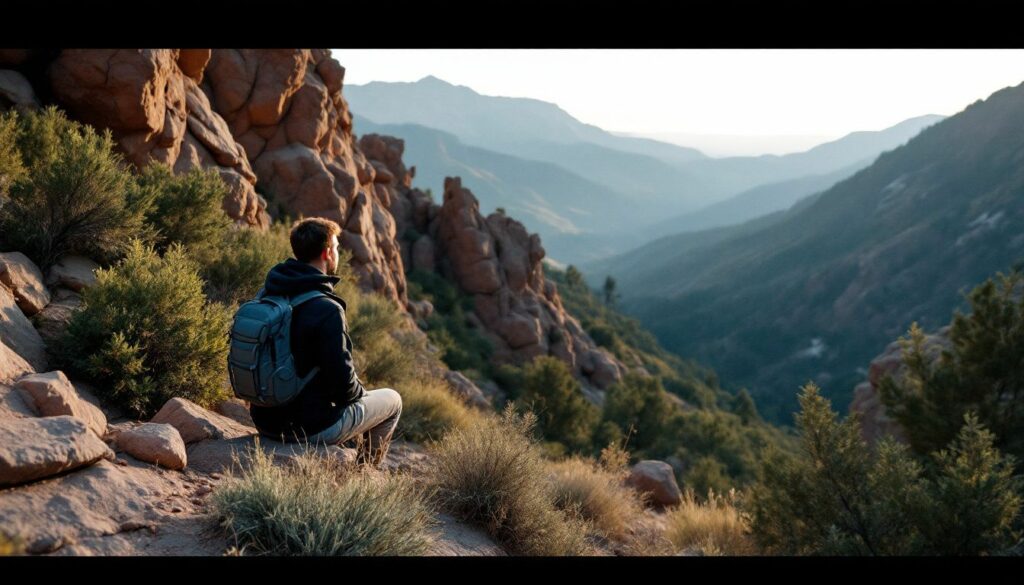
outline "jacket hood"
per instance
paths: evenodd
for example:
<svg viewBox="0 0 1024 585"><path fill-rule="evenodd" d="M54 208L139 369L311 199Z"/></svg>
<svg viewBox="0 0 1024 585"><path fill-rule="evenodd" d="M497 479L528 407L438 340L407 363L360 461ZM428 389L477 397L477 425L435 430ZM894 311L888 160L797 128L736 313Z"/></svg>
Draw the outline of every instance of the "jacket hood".
<svg viewBox="0 0 1024 585"><path fill-rule="evenodd" d="M334 286L340 281L340 277L325 274L316 268L293 258L288 258L287 260L276 265L268 272L264 286L265 294L275 296L291 296L313 290L318 290L341 302L344 308L344 302L333 293Z"/></svg>

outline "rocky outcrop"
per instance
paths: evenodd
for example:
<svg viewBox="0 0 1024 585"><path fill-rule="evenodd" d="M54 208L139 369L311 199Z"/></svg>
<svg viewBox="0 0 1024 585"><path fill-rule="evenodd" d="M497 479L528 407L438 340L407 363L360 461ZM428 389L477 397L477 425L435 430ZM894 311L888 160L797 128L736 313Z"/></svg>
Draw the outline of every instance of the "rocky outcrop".
<svg viewBox="0 0 1024 585"><path fill-rule="evenodd" d="M682 500L682 495L675 478L672 467L666 462L654 460L645 460L637 463L632 469L626 483L642 494L647 494L649 503L659 507L674 506L680 504Z"/></svg>
<svg viewBox="0 0 1024 585"><path fill-rule="evenodd" d="M898 380L906 373L899 341L894 341L887 346L884 352L871 361L868 371L868 380L858 385L854 391L854 397L850 406L850 413L859 413L861 417L861 434L863 439L870 444L875 444L884 437L889 436L905 444L908 440L905 431L897 422L888 416L878 391L881 382L889 375ZM925 336L925 353L933 361L938 359L942 350L951 347L948 336L949 326L941 329L935 334Z"/></svg>
<svg viewBox="0 0 1024 585"><path fill-rule="evenodd" d="M34 368L23 358L0 339L0 384L5 384L10 385L23 376L35 372Z"/></svg>
<svg viewBox="0 0 1024 585"><path fill-rule="evenodd" d="M67 329L75 313L82 307L82 296L67 288L59 287L55 290L51 302L41 311L31 319L43 341L47 344L48 349L52 349L54 343Z"/></svg>
<svg viewBox="0 0 1024 585"><path fill-rule="evenodd" d="M342 226L341 245L352 252L351 265L363 287L380 293L404 305L406 298L404 268L395 239L395 222L388 211L389 193L385 184L380 183L375 169L355 145L352 133L352 118L342 94L344 68L323 49L310 50L298 49L250 50L214 49L204 82L216 111L224 117L234 138L243 145L264 192L293 216L318 216L334 220Z"/></svg>
<svg viewBox="0 0 1024 585"><path fill-rule="evenodd" d="M145 423L135 428L119 433L116 440L117 447L139 460L160 465L167 468L177 470L185 468L187 461L186 447L179 432L172 426L167 424Z"/></svg>
<svg viewBox="0 0 1024 585"><path fill-rule="evenodd" d="M67 415L72 416L82 421L101 439L105 436L107 428L107 419L104 413L96 406L80 397L77 391L61 370L51 372L31 374L21 378L15 384L15 388L23 392L26 404L30 405L39 416L47 417Z"/></svg>
<svg viewBox="0 0 1024 585"><path fill-rule="evenodd" d="M0 285L0 340L11 350L16 353L38 371L47 369L48 362L43 341L29 320L18 306L14 296L5 286Z"/></svg>
<svg viewBox="0 0 1024 585"><path fill-rule="evenodd" d="M140 167L156 162L169 166L179 173L196 167L215 168L232 190L223 203L225 212L240 223L261 226L269 224L264 202L255 192L255 178L244 150L233 139L224 121L211 107L209 99L199 86L205 62L209 60L210 50L146 49L73 49L61 51L48 70L51 89L58 103L83 122L111 131L128 160Z"/></svg>
<svg viewBox="0 0 1024 585"><path fill-rule="evenodd" d="M113 459L113 452L80 420L70 415L40 418L19 418L5 419L0 426L0 486L19 484L47 477L93 463L102 458Z"/></svg>
<svg viewBox="0 0 1024 585"><path fill-rule="evenodd" d="M42 274L38 267L26 256L19 252L0 253L0 285L4 285L13 293L16 303L26 316L31 317L43 309L50 301L50 295L44 283Z"/></svg>
<svg viewBox="0 0 1024 585"><path fill-rule="evenodd" d="M458 284L459 288L473 296L475 315L495 349L492 359L497 363L523 364L538 356L552 355L566 362L577 376L599 389L605 389L624 375L627 369L605 350L598 348L575 319L565 311L555 284L544 277L542 262L545 252L537 235L528 233L521 223L498 212L485 218L480 214L478 201L468 189L463 188L458 178L448 178L445 183L443 204L435 211L428 211L424 216L432 218L426 226L411 225L434 239L438 271ZM416 221L415 214L409 220Z"/></svg>
<svg viewBox="0 0 1024 585"><path fill-rule="evenodd" d="M444 372L444 377L452 392L469 405L486 410L493 410L493 406L480 388L460 372L448 370Z"/></svg>
<svg viewBox="0 0 1024 585"><path fill-rule="evenodd" d="M183 441L187 444L207 439L232 439L257 433L254 428L245 427L234 420L207 410L186 399L178 397L170 400L160 409L150 422L168 424L175 428L180 434Z"/></svg>

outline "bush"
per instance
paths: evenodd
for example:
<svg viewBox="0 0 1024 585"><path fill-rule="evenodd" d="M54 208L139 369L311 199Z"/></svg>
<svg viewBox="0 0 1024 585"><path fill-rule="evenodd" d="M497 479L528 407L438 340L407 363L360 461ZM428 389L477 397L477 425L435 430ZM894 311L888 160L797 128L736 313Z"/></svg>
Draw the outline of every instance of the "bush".
<svg viewBox="0 0 1024 585"><path fill-rule="evenodd" d="M670 406L658 379L653 377L645 377L630 372L619 382L611 386L607 393L604 407L603 418L627 432L632 429L634 433L631 438L634 449L645 449L651 447L666 432L668 416L671 411Z"/></svg>
<svg viewBox="0 0 1024 585"><path fill-rule="evenodd" d="M943 448L956 437L968 412L976 413L980 422L995 434L996 446L1021 460L1024 456L1024 318L1024 275L1016 270L1008 275L1000 274L976 287L968 296L971 307L970 315L955 314L949 333L952 349L944 351L935 365L928 357L924 342L924 333L914 323L907 337L900 340L907 369L907 377L898 381L888 376L880 385L879 392L888 413L905 429L915 451L924 454Z"/></svg>
<svg viewBox="0 0 1024 585"><path fill-rule="evenodd" d="M209 407L227 396L226 381L227 337L230 315L222 305L206 302L195 264L180 246L172 246L162 259L153 249L134 239L125 258L112 268L97 270L97 283L84 291L82 310L75 313L64 336L60 340L58 354L67 360L69 368L94 380L105 398L140 417L149 418L169 399L180 396Z"/></svg>
<svg viewBox="0 0 1024 585"><path fill-rule="evenodd" d="M693 490L685 490L682 503L667 514L665 535L679 551L694 551L706 556L737 556L759 554L749 534L748 521L737 505L740 496L733 490L722 496L710 490L707 498L703 503L698 501Z"/></svg>
<svg viewBox="0 0 1024 585"><path fill-rule="evenodd" d="M502 418L452 431L433 447L435 463L433 480L440 503L458 517L481 525L513 554L558 556L584 554L590 551L584 537L587 528L582 521L566 515L555 507L555 497L550 482L546 480L545 465L537 446L530 438L536 419L531 412L520 418L512 408L507 408Z"/></svg>
<svg viewBox="0 0 1024 585"><path fill-rule="evenodd" d="M935 512L927 514L921 528L932 552L945 555L975 555L1003 551L1020 540L1021 532L1014 530L1014 522L1022 509L1021 476L1013 476L1014 456L1003 457L994 446L995 436L981 426L976 416L968 414L962 429L950 446L932 455L938 476L928 483L927 491Z"/></svg>
<svg viewBox="0 0 1024 585"><path fill-rule="evenodd" d="M410 478L402 475L359 473L338 468L331 457L308 452L296 458L290 468L274 466L272 459L257 444L250 466L238 477L231 477L214 492L211 501L223 527L243 551L271 555L355 556L420 555L425 553L433 540L429 530L434 521L427 505L427 497Z"/></svg>
<svg viewBox="0 0 1024 585"><path fill-rule="evenodd" d="M442 359L449 368L455 370L477 370L483 372L489 371L489 360L493 352L492 343L478 330L470 327L465 313L473 309L474 301L471 296L460 292L454 285L439 274L415 269L407 275L412 298L419 297L430 301L436 310L426 320L428 339L442 351Z"/></svg>
<svg viewBox="0 0 1024 585"><path fill-rule="evenodd" d="M984 430L969 416L958 438L945 450L934 455L934 465L925 466L911 457L909 449L887 438L874 455L860 438L858 418L854 415L841 423L813 384L807 385L799 397L802 409L796 418L804 450L802 458L770 457L763 466L763 482L752 491L752 530L758 542L769 551L787 554L864 554L877 555L938 554L942 555L991 554L1007 551L1021 537L1012 528L1020 512L1019 478L1012 477L1012 460L1003 458L992 446L993 436Z"/></svg>
<svg viewBox="0 0 1024 585"><path fill-rule="evenodd" d="M578 514L585 519L605 538L624 540L628 535L631 522L643 513L641 498L636 492L623 484L625 473L620 469L608 469L591 460L574 457L564 461L549 463L549 469L554 485L556 507L574 514Z"/></svg>
<svg viewBox="0 0 1024 585"><path fill-rule="evenodd" d="M599 417L599 410L585 400L579 384L574 378L564 362L552 356L539 356L524 369L523 389L517 401L537 414L541 432L546 439L559 442L572 450L589 449L594 429Z"/></svg>
<svg viewBox="0 0 1024 585"><path fill-rule="evenodd" d="M729 490L734 481L728 474L727 468L715 458L710 456L701 456L694 461L686 472L684 483L693 488L695 493L706 493L710 492L724 493Z"/></svg>
<svg viewBox="0 0 1024 585"><path fill-rule="evenodd" d="M482 415L472 410L448 389L445 381L427 377L407 379L397 390L401 393L403 402L402 414L396 432L399 436L415 442L422 443L438 439L451 430L467 429L470 425L479 423Z"/></svg>
<svg viewBox="0 0 1024 585"><path fill-rule="evenodd" d="M17 114L13 111L0 116L0 208L4 204L10 185L24 177L26 170L22 162L21 156L17 147L20 131Z"/></svg>
<svg viewBox="0 0 1024 585"><path fill-rule="evenodd" d="M385 297L371 293L353 292L346 297L349 332L355 348L354 357L357 369L365 381L379 385L398 385L414 376L417 369L417 357L426 354L425 344L410 332L401 330L402 316L395 304Z"/></svg>
<svg viewBox="0 0 1024 585"><path fill-rule="evenodd" d="M69 120L57 108L51 107L39 113L30 113L20 118L19 148L28 172L10 186L10 199L0 209L0 230L4 235L7 245L26 254L44 270L64 254L79 254L103 261L112 260L125 252L131 238L151 239L152 235L143 220L153 204L152 194L138 188L122 157L114 151L114 143L109 131L99 135L90 127Z"/></svg>
<svg viewBox="0 0 1024 585"><path fill-rule="evenodd" d="M155 246L161 254L173 243L179 243L187 248L191 256L203 266L209 265L213 259L224 252L220 248L232 223L221 207L229 190L216 170L195 168L186 174L175 176L167 166L154 163L145 168L136 179L140 189L151 192L155 204L145 219L156 231Z"/></svg>
<svg viewBox="0 0 1024 585"><path fill-rule="evenodd" d="M276 222L265 231L247 228L227 229L222 235L222 242L214 248L215 254L202 269L208 296L213 300L231 305L254 298L265 282L266 276L272 267L290 257L292 253L289 238L289 226Z"/></svg>

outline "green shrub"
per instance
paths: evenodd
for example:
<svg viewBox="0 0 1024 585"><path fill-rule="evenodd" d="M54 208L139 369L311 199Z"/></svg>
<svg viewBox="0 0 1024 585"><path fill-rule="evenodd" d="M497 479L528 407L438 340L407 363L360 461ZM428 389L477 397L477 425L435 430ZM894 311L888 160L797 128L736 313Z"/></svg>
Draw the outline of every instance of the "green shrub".
<svg viewBox="0 0 1024 585"><path fill-rule="evenodd" d="M276 222L265 231L248 228L227 229L222 235L222 243L214 248L215 254L202 269L208 296L213 300L229 305L233 305L254 298L265 282L266 276L272 267L290 257L292 253L289 238L289 226Z"/></svg>
<svg viewBox="0 0 1024 585"><path fill-rule="evenodd" d="M547 439L558 442L575 451L589 449L595 427L600 415L598 409L584 398L580 385L573 377L566 363L552 356L541 356L534 359L524 370L523 388L517 402L534 412L538 417L541 434Z"/></svg>
<svg viewBox="0 0 1024 585"><path fill-rule="evenodd" d="M497 383L506 394L509 399L513 400L517 398L521 395L525 380L523 368L510 364L502 364L492 368L491 378Z"/></svg>
<svg viewBox="0 0 1024 585"><path fill-rule="evenodd" d="M629 373L619 382L613 385L608 389L604 406L603 418L626 431L632 429L634 433L631 437L631 444L634 449L645 449L650 447L665 434L670 407L659 380L653 377Z"/></svg>
<svg viewBox="0 0 1024 585"><path fill-rule="evenodd" d="M90 127L69 120L56 108L50 107L39 113L30 113L18 118L21 126L18 145L28 171L11 186L9 200L0 209L0 230L4 235L7 245L24 253L45 270L63 254L80 254L102 261L112 260L125 252L132 238L150 239L152 235L143 220L153 204L152 194L138 188L122 157L114 151L114 143L109 130L100 135Z"/></svg>
<svg viewBox="0 0 1024 585"><path fill-rule="evenodd" d="M968 555L1003 553L1021 538L1012 528L1021 508L1019 477L1012 477L1012 459L1002 457L992 444L993 438L971 416L950 448L936 454L929 466L915 460L907 447L886 439L874 454L860 438L858 416L852 416L841 423L813 384L807 385L799 396L802 409L797 418L804 453L801 457L770 456L763 465L763 481L753 490L751 503L752 531L760 545L770 552L789 554L899 555L915 554Z"/></svg>
<svg viewBox="0 0 1024 585"><path fill-rule="evenodd" d="M224 243L226 232L232 223L222 208L223 201L229 191L216 170L195 168L186 174L175 176L168 167L161 164L151 164L136 178L140 189L151 192L155 204L145 219L156 231L156 249L162 254L172 243L179 243L187 248L191 256L203 266L209 265L222 251L218 249Z"/></svg>
<svg viewBox="0 0 1024 585"><path fill-rule="evenodd" d="M1007 275L1000 274L976 287L967 297L972 309L969 315L955 314L949 333L951 348L943 352L937 363L931 364L924 343L924 334L915 323L906 338L900 340L907 369L906 377L898 380L888 377L880 385L879 392L889 414L906 430L912 446L920 455L944 448L957 435L968 412L976 413L980 422L994 433L997 447L1021 460L1024 456L1024 322L1024 275L1015 271Z"/></svg>
<svg viewBox="0 0 1024 585"><path fill-rule="evenodd" d="M473 309L474 301L471 296L460 292L456 286L438 274L415 269L407 275L412 297L429 300L436 310L425 321L429 340L440 349L442 359L449 368L455 370L476 370L487 373L490 369L489 360L494 351L490 340L476 329L470 327L465 313Z"/></svg>
<svg viewBox="0 0 1024 585"><path fill-rule="evenodd" d="M206 302L196 266L181 246L173 245L162 258L152 249L133 239L125 258L112 268L97 270L97 283L84 291L82 310L75 313L57 351L68 363L69 368L94 380L103 397L139 416L148 418L169 399L180 396L209 407L226 396L227 332L231 316L222 305Z"/></svg>
<svg viewBox="0 0 1024 585"><path fill-rule="evenodd" d="M339 468L331 457L308 452L296 458L290 467L273 466L272 458L257 445L250 464L240 476L230 478L214 492L211 501L223 527L242 551L258 554L298 556L380 556L425 554L432 542L430 528L435 522L427 505L428 497L409 477L403 475L360 473L350 469Z"/></svg>
<svg viewBox="0 0 1024 585"><path fill-rule="evenodd" d="M432 481L437 486L439 502L458 517L481 525L513 554L558 556L584 554L591 551L585 540L587 526L583 521L559 511L555 506L555 496L537 445L531 438L532 428L536 421L531 412L520 418L512 408L508 408L501 419L489 421L452 431L432 447L435 463Z"/></svg>
<svg viewBox="0 0 1024 585"><path fill-rule="evenodd" d="M964 426L949 447L933 454L936 477L928 483L927 489L934 512L928 511L920 524L932 552L944 555L975 555L1003 551L1018 542L1022 535L1014 526L1022 507L1022 478L1014 475L1014 456L1002 456L994 446L995 436L981 425L974 414L967 414Z"/></svg>
<svg viewBox="0 0 1024 585"><path fill-rule="evenodd" d="M20 131L17 114L13 110L0 116L0 208L5 201L8 190L13 183L23 178L26 171L21 158L20 152L17 147Z"/></svg>

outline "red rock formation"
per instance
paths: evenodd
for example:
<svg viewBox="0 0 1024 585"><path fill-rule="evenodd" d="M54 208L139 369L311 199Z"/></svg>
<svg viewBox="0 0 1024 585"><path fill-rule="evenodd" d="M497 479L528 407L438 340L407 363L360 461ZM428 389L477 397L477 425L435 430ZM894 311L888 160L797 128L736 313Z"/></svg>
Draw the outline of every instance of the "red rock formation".
<svg viewBox="0 0 1024 585"><path fill-rule="evenodd" d="M209 59L210 50L144 49L88 50L62 50L48 69L51 88L58 102L76 118L95 127L110 129L129 161L140 168L154 161L170 166L179 174L195 167L215 167L232 190L224 202L225 211L240 223L264 227L269 223L264 201L254 192L256 177L241 146L234 141L223 119L212 110L208 99L196 82L202 78L203 62Z"/></svg>
<svg viewBox="0 0 1024 585"><path fill-rule="evenodd" d="M870 444L874 444L886 436L891 436L904 444L908 441L905 431L897 422L889 417L878 393L878 388L885 377L892 376L898 379L905 374L906 370L902 360L902 351L898 341L894 341L887 346L884 352L875 358L870 364L868 372L868 380L858 385L854 391L854 397L850 406L850 413L861 413L861 437ZM925 352L933 360L938 359L941 350L949 347L948 326L933 335L927 335L925 339Z"/></svg>
<svg viewBox="0 0 1024 585"><path fill-rule="evenodd" d="M203 83L217 111L224 117L233 136L243 145L263 190L292 215L328 217L343 226L341 245L353 252L352 265L363 287L379 292L405 306L406 300L404 266L395 238L396 226L389 209L391 199L386 174L380 176L355 145L352 133L352 119L341 91L345 70L324 50L248 50L220 49L213 51Z"/></svg>

